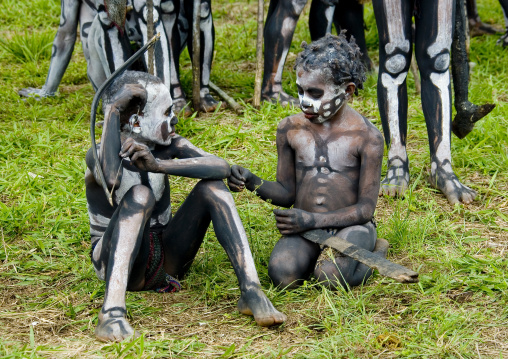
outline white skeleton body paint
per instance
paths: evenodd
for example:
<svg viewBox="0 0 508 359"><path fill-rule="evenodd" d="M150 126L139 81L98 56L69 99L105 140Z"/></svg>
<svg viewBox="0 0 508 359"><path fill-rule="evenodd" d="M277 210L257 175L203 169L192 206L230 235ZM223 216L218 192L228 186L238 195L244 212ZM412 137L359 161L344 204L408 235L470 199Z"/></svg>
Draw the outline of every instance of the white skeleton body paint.
<svg viewBox="0 0 508 359"><path fill-rule="evenodd" d="M409 184L409 167L405 145L405 139L407 126L406 79L408 65L411 58L410 50L412 38L408 27L416 7L415 51L422 78L422 105L428 130L431 159L430 184L441 190L451 203L463 202L470 203L475 197L475 192L461 184L453 172L451 164L450 137L451 112L450 93L450 78L449 71L453 24L452 20L456 1L450 0L440 0L409 2L401 0L373 0L373 4L380 36L380 72L378 80L378 99L386 142L389 148L388 157L388 170L386 178L382 182L381 193L393 196L402 196ZM431 39L427 34L434 34Z"/></svg>
<svg viewBox="0 0 508 359"><path fill-rule="evenodd" d="M89 151L87 158L88 170L86 174L87 200L90 216L90 225L94 228L92 261L98 277L106 279L106 291L96 330L96 338L105 341L120 341L136 334L126 319L125 290L150 290L173 291L181 287L176 279L185 275L197 252L211 221L218 240L228 254L238 279L241 293L237 308L241 313L253 315L258 325L267 326L281 323L287 318L276 310L261 290L247 238L232 197L222 181L231 172L228 163L192 145L189 141L175 134L174 130L177 120L171 111L172 101L169 90L158 78L147 74L127 71L112 84L104 99L105 116L99 158L109 188L113 187L114 208L110 207L90 168L95 168L94 158ZM169 174L201 179L173 216L171 214Z"/></svg>

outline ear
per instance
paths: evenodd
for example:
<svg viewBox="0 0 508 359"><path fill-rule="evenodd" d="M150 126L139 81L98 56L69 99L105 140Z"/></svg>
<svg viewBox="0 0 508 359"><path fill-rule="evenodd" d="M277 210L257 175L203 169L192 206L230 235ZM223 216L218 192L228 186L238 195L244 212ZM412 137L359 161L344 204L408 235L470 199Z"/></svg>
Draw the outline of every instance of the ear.
<svg viewBox="0 0 508 359"><path fill-rule="evenodd" d="M348 98L351 98L354 93L355 93L356 87L354 83L352 82L348 83L347 83L345 92Z"/></svg>

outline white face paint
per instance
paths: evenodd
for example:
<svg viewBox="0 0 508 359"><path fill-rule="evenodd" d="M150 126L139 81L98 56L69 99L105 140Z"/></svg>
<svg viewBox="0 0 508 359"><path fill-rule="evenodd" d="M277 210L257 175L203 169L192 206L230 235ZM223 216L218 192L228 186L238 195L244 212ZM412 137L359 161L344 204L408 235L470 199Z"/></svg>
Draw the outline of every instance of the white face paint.
<svg viewBox="0 0 508 359"><path fill-rule="evenodd" d="M169 145L175 133L175 126L178 121L172 110L172 99L168 89L164 84L158 83L157 84L150 83L146 84L147 98L145 106L139 114L132 115L127 126L124 127L124 133L126 132L137 141L150 145L152 144ZM139 84L145 86L144 80L139 80Z"/></svg>
<svg viewBox="0 0 508 359"><path fill-rule="evenodd" d="M301 110L304 112L305 117L314 123L322 123L327 121L333 117L346 102L346 90L349 84L336 85L327 73L322 70L317 70L307 71L297 68L297 79L296 83L298 88L298 92Z"/></svg>

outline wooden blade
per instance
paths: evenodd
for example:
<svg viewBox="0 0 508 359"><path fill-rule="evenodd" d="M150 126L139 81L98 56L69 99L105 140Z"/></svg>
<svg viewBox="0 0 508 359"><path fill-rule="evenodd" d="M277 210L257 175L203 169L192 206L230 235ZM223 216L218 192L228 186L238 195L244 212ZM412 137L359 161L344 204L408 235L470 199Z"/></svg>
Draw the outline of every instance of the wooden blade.
<svg viewBox="0 0 508 359"><path fill-rule="evenodd" d="M364 249L337 236L334 236L325 231L320 229L316 229L305 232L301 234L304 238L313 242L333 248L337 250L341 253L363 263L373 269L376 269L382 275L392 278L401 283L414 283L418 282L418 273L398 264L392 262L382 257L377 254Z"/></svg>

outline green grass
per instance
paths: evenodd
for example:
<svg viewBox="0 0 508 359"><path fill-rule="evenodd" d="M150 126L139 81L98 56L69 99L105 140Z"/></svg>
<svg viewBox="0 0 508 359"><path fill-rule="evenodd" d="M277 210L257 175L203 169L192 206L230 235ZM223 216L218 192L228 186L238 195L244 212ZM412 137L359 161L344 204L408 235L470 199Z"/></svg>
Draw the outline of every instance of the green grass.
<svg viewBox="0 0 508 359"><path fill-rule="evenodd" d="M297 290L285 292L272 287L267 274L268 257L279 236L270 206L250 193L234 194L245 227L263 287L275 305L288 315L288 322L279 329L258 328L251 318L238 314L235 306L239 294L234 273L213 232L209 231L180 293L169 295L150 293L128 293L128 318L144 335L135 341L108 345L94 340L93 332L104 294L104 284L97 279L88 257L90 246L84 186L85 154L89 146L89 117L93 91L88 82L81 46L77 46L56 98L22 101L15 92L22 87L42 87L49 67L48 51L59 21L59 1L4 1L0 10L0 94L1 110L0 155L0 358L49 358L58 357L153 358L182 357L365 358L369 357L500 358L508 354L508 173L508 50L495 46L496 36L471 39L471 60L477 63L471 76L470 98L474 103L495 102L496 109L464 140L452 139L453 165L460 179L480 193L475 203L467 206L450 206L442 195L428 186L426 179L429 164L428 141L419 97L414 94L414 80L409 75L409 126L408 145L411 167L411 188L404 199L379 198L376 215L379 235L390 242L389 259L420 271L420 284L401 285L376 274L363 288L334 292L324 289L311 280ZM280 119L298 111L265 104L257 111L250 106L254 81L256 2L220 0L213 3L216 32L216 53L211 79L246 106L242 117L228 110L180 120L177 131L205 150L247 167L263 178L274 180L276 167L275 130ZM352 106L381 128L376 97L376 76L372 74ZM290 94L297 94L292 68L301 41L310 41L307 22L308 7L296 29L284 76L284 86ZM497 0L478 1L479 12L485 22L503 24L502 13ZM377 63L377 33L371 6L366 6L368 52ZM172 200L175 211L196 180L172 178ZM182 55L182 77L185 90L190 94L191 75L189 57Z"/></svg>

